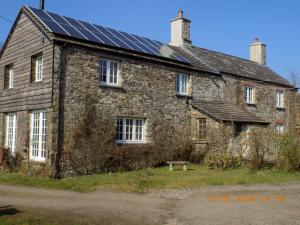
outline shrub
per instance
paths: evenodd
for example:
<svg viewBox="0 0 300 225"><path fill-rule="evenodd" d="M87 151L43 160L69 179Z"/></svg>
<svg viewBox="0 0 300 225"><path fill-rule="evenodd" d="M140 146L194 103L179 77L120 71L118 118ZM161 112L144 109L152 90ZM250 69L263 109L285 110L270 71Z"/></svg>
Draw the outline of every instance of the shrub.
<svg viewBox="0 0 300 225"><path fill-rule="evenodd" d="M217 169L216 168L220 169L233 168L239 165L237 157L234 157L232 153L228 151L222 150L218 150L214 151L209 151L206 156L205 159L205 164L211 168Z"/></svg>
<svg viewBox="0 0 300 225"><path fill-rule="evenodd" d="M124 171L133 170L137 170L145 168L154 167L158 166L164 163L164 159L160 156L153 145L147 144L134 144L132 145L128 145L118 146L114 148L106 159L104 167L105 167L105 171L115 171L126 170Z"/></svg>
<svg viewBox="0 0 300 225"><path fill-rule="evenodd" d="M267 166L272 165L275 157L274 154L276 150L278 141L278 136L274 130L265 128L255 128L257 129L252 129L248 132L242 137L241 147L242 151L242 155L246 160L250 169L255 170L259 170Z"/></svg>
<svg viewBox="0 0 300 225"><path fill-rule="evenodd" d="M300 168L300 138L295 135L295 134L290 133L286 133L282 135L282 136L279 143L278 148L276 160L276 163L279 169L287 170L290 171L294 171Z"/></svg>
<svg viewBox="0 0 300 225"><path fill-rule="evenodd" d="M23 157L22 156L18 151L15 155L12 155L10 149L6 148L3 148L3 154L4 164L4 168L9 170L9 172L13 172L18 171L22 164Z"/></svg>

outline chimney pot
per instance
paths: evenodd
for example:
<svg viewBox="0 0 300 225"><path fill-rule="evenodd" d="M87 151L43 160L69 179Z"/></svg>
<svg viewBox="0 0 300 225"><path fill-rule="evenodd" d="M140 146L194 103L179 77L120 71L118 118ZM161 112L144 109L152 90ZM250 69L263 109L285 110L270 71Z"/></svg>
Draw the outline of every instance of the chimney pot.
<svg viewBox="0 0 300 225"><path fill-rule="evenodd" d="M183 10L181 9L179 9L178 14L178 18L183 18Z"/></svg>
<svg viewBox="0 0 300 225"><path fill-rule="evenodd" d="M40 9L43 10L44 10L45 3L44 0L40 0Z"/></svg>

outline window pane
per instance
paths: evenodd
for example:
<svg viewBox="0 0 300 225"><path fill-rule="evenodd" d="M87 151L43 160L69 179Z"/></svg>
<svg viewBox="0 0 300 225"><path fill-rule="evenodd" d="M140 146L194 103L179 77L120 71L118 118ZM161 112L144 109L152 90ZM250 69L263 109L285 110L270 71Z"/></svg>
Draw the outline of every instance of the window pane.
<svg viewBox="0 0 300 225"><path fill-rule="evenodd" d="M12 88L14 83L14 71L12 67L9 69L9 88Z"/></svg>
<svg viewBox="0 0 300 225"><path fill-rule="evenodd" d="M118 120L117 118L117 124L116 139L118 140L122 140L123 138L123 119L119 118Z"/></svg>
<svg viewBox="0 0 300 225"><path fill-rule="evenodd" d="M176 92L179 93L180 93L180 76L178 73L176 76Z"/></svg>
<svg viewBox="0 0 300 225"><path fill-rule="evenodd" d="M101 60L100 63L100 82L106 82L107 70L107 61L105 60Z"/></svg>
<svg viewBox="0 0 300 225"><path fill-rule="evenodd" d="M138 140L142 140L143 134L143 120L136 120L136 128L135 135L136 135L135 139Z"/></svg>
<svg viewBox="0 0 300 225"><path fill-rule="evenodd" d="M133 133L132 135L133 127L133 120L131 119L126 119L126 140L132 140L133 138Z"/></svg>

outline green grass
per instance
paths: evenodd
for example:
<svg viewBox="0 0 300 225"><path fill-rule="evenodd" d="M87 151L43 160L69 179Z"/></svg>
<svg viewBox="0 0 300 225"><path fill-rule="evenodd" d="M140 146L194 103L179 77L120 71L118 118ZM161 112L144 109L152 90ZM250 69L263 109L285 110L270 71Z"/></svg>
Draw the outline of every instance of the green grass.
<svg viewBox="0 0 300 225"><path fill-rule="evenodd" d="M267 169L257 172L253 172L245 167L241 168L224 170L225 171L209 169L205 166L191 165L188 171L177 170L170 172L167 167L128 172L120 172L109 174L102 174L87 176L68 178L58 180L41 178L34 178L21 174L16 173L4 174L0 174L0 183L5 184L9 184L48 188L71 190L81 192L88 192L103 189L115 191L142 191L152 189L179 188L187 188L204 186L209 185L223 185L242 184L246 185L253 184L277 184L291 182L300 181L300 172L291 173L272 169Z"/></svg>

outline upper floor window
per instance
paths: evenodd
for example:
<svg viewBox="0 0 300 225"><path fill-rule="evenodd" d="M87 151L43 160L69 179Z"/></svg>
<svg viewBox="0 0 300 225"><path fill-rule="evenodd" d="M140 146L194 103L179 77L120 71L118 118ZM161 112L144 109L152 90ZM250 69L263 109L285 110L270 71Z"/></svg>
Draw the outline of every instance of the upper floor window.
<svg viewBox="0 0 300 225"><path fill-rule="evenodd" d="M32 68L31 81L34 82L42 81L43 79L43 55L41 54L39 54L32 57Z"/></svg>
<svg viewBox="0 0 300 225"><path fill-rule="evenodd" d="M246 103L250 104L254 104L254 87L250 87L248 86L244 88L244 99Z"/></svg>
<svg viewBox="0 0 300 225"><path fill-rule="evenodd" d="M119 118L118 117L117 122L116 139L117 143L143 143L144 141L144 135L145 119L137 118Z"/></svg>
<svg viewBox="0 0 300 225"><path fill-rule="evenodd" d="M100 62L100 83L106 85L117 86L119 83L119 62L117 61L110 60L106 59L102 59Z"/></svg>
<svg viewBox="0 0 300 225"><path fill-rule="evenodd" d="M275 97L276 105L277 108L283 108L284 106L284 95L283 91L276 91Z"/></svg>
<svg viewBox="0 0 300 225"><path fill-rule="evenodd" d="M5 67L4 82L4 89L8 89L13 88L14 84L14 72L13 65L10 65Z"/></svg>
<svg viewBox="0 0 300 225"><path fill-rule="evenodd" d="M176 93L182 95L188 95L188 91L189 79L188 75L184 74L177 74L176 79Z"/></svg>
<svg viewBox="0 0 300 225"><path fill-rule="evenodd" d="M206 139L207 135L207 125L206 118L199 118L198 120L197 118L198 132L198 139Z"/></svg>

